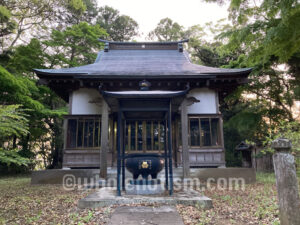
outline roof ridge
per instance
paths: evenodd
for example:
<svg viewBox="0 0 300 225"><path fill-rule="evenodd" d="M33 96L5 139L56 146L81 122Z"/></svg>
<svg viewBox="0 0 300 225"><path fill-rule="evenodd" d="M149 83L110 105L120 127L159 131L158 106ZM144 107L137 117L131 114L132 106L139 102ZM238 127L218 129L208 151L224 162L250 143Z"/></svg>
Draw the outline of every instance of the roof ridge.
<svg viewBox="0 0 300 225"><path fill-rule="evenodd" d="M180 52L184 51L183 50L183 43L190 41L187 39L178 41L160 42L118 42L99 39L98 40L105 43L104 52L108 52L110 50L177 50Z"/></svg>
<svg viewBox="0 0 300 225"><path fill-rule="evenodd" d="M171 45L176 44L189 42L189 39L185 39L177 41L170 41L154 42L149 42L145 41L141 42L128 42L114 41L104 40L99 38L98 40L101 42L106 43L118 45Z"/></svg>

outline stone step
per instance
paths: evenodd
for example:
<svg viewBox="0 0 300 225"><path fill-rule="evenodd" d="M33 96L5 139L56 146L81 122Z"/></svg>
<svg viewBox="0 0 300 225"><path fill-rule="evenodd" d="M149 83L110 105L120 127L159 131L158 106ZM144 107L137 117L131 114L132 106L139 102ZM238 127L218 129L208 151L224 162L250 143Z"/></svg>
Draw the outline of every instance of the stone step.
<svg viewBox="0 0 300 225"><path fill-rule="evenodd" d="M152 224L159 225L184 225L182 219L174 206L147 207L145 206L134 207L126 206L116 208L108 224L111 225L140 225Z"/></svg>
<svg viewBox="0 0 300 225"><path fill-rule="evenodd" d="M116 188L110 187L104 187L106 188L101 188L90 194L86 197L78 201L78 208L91 208L104 207L114 205L137 204L152 204L171 205L184 204L182 205L202 207L202 209L212 209L212 203L211 199L203 195L196 191L191 189L177 192L174 192L172 196L166 195L159 196L153 195L155 196L147 195L126 195L125 192L122 192L122 196L117 196Z"/></svg>

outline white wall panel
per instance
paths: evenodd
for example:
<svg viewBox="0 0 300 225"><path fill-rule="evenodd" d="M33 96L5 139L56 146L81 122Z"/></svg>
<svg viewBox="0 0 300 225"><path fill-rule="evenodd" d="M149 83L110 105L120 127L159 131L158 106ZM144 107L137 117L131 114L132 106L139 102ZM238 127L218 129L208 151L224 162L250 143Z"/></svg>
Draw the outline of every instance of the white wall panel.
<svg viewBox="0 0 300 225"><path fill-rule="evenodd" d="M72 93L71 95L72 95L70 99L70 106L71 108L70 113L73 115L77 115L82 114L86 115L97 114L101 114L101 107L103 99L98 91L99 90L94 89L84 88L80 88Z"/></svg>
<svg viewBox="0 0 300 225"><path fill-rule="evenodd" d="M213 90L206 88L195 88L197 89L193 89L189 92L188 97L194 97L201 101L195 103L190 106L187 107L187 110L188 114L214 114L218 113L218 111L217 94L215 90Z"/></svg>

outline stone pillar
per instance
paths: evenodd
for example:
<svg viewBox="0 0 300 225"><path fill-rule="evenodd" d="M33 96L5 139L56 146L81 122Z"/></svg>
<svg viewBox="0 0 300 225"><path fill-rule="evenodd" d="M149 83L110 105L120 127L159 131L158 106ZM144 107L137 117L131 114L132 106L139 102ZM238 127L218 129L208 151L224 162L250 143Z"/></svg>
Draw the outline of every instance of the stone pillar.
<svg viewBox="0 0 300 225"><path fill-rule="evenodd" d="M187 101L186 99L182 102L181 107L181 129L182 147L182 156L183 174L183 178L187 178L190 177L190 170L189 155L188 136L188 125L187 106Z"/></svg>
<svg viewBox="0 0 300 225"><path fill-rule="evenodd" d="M107 153L109 149L109 111L107 103L103 100L102 108L101 121L101 140L100 159L100 177L105 179L106 177L107 179Z"/></svg>
<svg viewBox="0 0 300 225"><path fill-rule="evenodd" d="M294 156L290 152L292 146L291 142L287 139L283 138L279 138L272 142L272 146L275 150L273 157L274 168L276 177L276 183L278 195L278 200L280 215L280 221L282 225L300 225L300 205L298 184L297 180L297 176L294 161Z"/></svg>

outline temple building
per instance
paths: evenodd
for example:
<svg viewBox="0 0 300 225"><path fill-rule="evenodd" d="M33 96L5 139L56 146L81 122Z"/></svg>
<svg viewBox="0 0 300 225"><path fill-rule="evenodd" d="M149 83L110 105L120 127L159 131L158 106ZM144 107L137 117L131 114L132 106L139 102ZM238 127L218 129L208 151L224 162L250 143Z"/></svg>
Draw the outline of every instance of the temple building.
<svg viewBox="0 0 300 225"><path fill-rule="evenodd" d="M225 155L222 118L219 108L220 102L231 92L246 82L251 69L235 69L215 68L193 64L190 59L188 52L184 50L184 43L189 40L174 42L116 42L101 40L105 45L104 50L100 51L94 63L87 65L71 68L55 69L34 69L41 83L48 86L63 99L68 103L69 111L65 119L64 127L65 131L63 157L63 168L101 168L104 177L107 167L123 166L124 155L131 153L157 153L165 157L169 170L173 167L182 167L187 176L191 167L225 167Z"/></svg>

